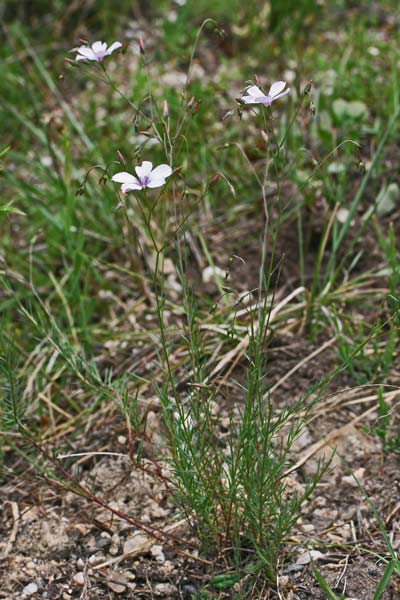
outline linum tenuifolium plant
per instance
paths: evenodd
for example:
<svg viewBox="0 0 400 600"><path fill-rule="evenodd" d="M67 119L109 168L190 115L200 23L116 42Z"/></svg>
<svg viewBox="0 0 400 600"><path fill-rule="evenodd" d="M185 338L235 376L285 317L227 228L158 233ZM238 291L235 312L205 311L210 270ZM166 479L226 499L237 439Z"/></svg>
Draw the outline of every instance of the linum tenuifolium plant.
<svg viewBox="0 0 400 600"><path fill-rule="evenodd" d="M143 103L136 104L117 86L108 74L106 64L111 54L123 46L118 41L110 45L99 41L91 45L76 47L76 61L112 87L131 107L136 128L144 124L147 137L156 139L163 150L165 163L159 164L159 151L154 159L149 148L130 166L118 150L117 154L123 170L107 166L101 179L120 184L121 198L116 185L117 206L122 212L132 236L129 241L138 253L137 268L142 279L150 279L151 285L144 285L143 290L157 314L159 329L157 353L164 377L154 385L162 406L168 446L165 459L169 464L169 479L177 501L206 550L216 550L231 558L239 576L246 572L261 572L274 582L285 540L299 516L302 504L315 488L323 468L299 492L288 488L286 474L289 451L301 427L307 404L303 400L276 412L265 389L265 339L273 308L272 276L276 268L275 254L280 222L283 213L279 182L279 170L271 159L280 156L287 133L277 141L271 105L291 92L284 81L273 82L267 94L262 91L261 82L256 78L256 85L248 85L234 110L240 116L247 107L263 122L262 136L268 147L263 180L259 178L265 222L256 304L248 311L249 325L242 342L247 362L242 401L231 400L230 426L224 442L220 442L220 423L213 409L218 396L217 375L208 372L203 348L204 336L199 326L197 301L186 271L188 261L187 236L191 226L190 218L210 189L220 178L232 189L224 173L211 174L203 195L194 205L185 205L186 192L185 173L175 162L190 135L190 124L199 101L190 96L190 66L185 88L182 94L180 113L173 123L167 102L157 99L148 80ZM177 342L169 336L166 317L167 289L164 272L165 260L173 257L179 279L181 311L186 323L178 343L185 346L190 366L183 373L172 359ZM265 186L270 178L275 180L277 192L273 224L270 219ZM311 88L311 82L306 87L295 116ZM146 53L142 40L139 45L145 69Z"/></svg>

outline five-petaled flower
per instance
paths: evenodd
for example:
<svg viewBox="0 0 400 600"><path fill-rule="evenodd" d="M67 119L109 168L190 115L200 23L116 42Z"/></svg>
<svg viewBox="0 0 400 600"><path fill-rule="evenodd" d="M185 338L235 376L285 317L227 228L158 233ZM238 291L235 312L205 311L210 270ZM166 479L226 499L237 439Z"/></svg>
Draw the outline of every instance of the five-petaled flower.
<svg viewBox="0 0 400 600"><path fill-rule="evenodd" d="M117 173L112 177L112 181L122 184L120 189L124 193L128 193L129 191L140 190L147 188L156 188L165 184L165 179L173 173L170 165L162 164L153 169L152 163L148 161L143 161L141 165L134 168L135 169L137 176L135 176L127 172L121 172Z"/></svg>
<svg viewBox="0 0 400 600"><path fill-rule="evenodd" d="M270 89L267 95L262 92L257 86L250 86L247 90L247 95L242 97L240 100L246 104L262 104L265 106L271 106L272 102L290 93L291 89L287 88L285 91L286 82L282 81L277 81L271 85Z"/></svg>
<svg viewBox="0 0 400 600"><path fill-rule="evenodd" d="M106 43L99 41L95 41L91 47L83 45L75 49L78 53L76 57L76 61L95 61L99 63L103 61L105 57L112 54L116 50L122 47L121 43L117 41L113 43L109 48Z"/></svg>

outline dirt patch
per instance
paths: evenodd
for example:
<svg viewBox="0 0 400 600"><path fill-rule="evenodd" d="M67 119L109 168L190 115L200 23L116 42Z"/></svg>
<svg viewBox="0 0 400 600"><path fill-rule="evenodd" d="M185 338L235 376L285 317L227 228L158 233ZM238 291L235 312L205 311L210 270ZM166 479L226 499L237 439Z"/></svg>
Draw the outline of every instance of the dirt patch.
<svg viewBox="0 0 400 600"><path fill-rule="evenodd" d="M1 597L9 599L32 598L95 599L108 598L196 598L201 591L208 591L213 598L234 598L237 586L221 593L210 584L211 574L223 572L225 566L219 557L209 560L202 557L195 538L176 507L164 480L153 474L154 464L145 459L145 470L135 469L127 456L126 439L121 432L121 419L115 414L105 423L102 417L93 429L108 451L121 450L121 456L88 456L75 462L73 469L83 485L113 509L114 513L100 505L81 498L71 492L61 494L44 484L21 485L21 481L10 482L0 490L3 499L2 528ZM395 548L400 547L400 455L383 453L378 438L367 433L366 426L372 426L378 417L371 389L346 389L327 395L293 448L292 461L300 466L290 475L289 486L303 486L305 478L314 473L319 459L330 457L336 447L330 468L311 499L304 507L302 517L293 532L292 541L281 569L280 592L284 598L317 599L325 597L316 583L309 564L298 565L299 557L311 548L322 554L314 563L338 595L365 600L371 600L384 569L381 558L389 557L374 514L351 475L354 471L381 516ZM271 345L270 375L277 381L298 362L299 353L309 352L314 346L295 341L289 336L278 339ZM292 401L324 371L327 361L334 360L334 350L327 349L330 355L297 371L281 387L277 401ZM395 579L382 597L386 600L400 598L398 583ZM266 591L265 582L251 593L253 598L276 597L273 590ZM150 433L160 437L159 414L155 405ZM110 429L120 433L107 444ZM118 518L119 511L128 515L130 520ZM135 526L139 521L145 530ZM324 438L327 444L318 446Z"/></svg>

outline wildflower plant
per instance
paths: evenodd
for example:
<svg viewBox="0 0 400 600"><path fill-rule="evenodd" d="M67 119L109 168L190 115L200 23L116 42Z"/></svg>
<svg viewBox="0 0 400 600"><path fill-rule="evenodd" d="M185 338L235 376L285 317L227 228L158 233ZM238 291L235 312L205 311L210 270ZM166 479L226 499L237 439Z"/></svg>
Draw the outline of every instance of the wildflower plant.
<svg viewBox="0 0 400 600"><path fill-rule="evenodd" d="M138 105L108 76L103 60L121 47L120 41L110 45L99 41L76 49L78 62L93 62L103 81L119 94L133 114L134 133L138 135L138 123L144 123L147 139L153 138L158 143L153 157L146 147L146 160L142 160L143 147L136 148L128 160L135 165L133 173L119 152L119 163L129 170L117 171L112 159L102 170L101 182L106 184L106 191L113 189L117 197L115 218L124 217L123 232L128 231L127 246L133 255L134 276L148 305L157 314L158 328L153 337L160 376L149 379L161 402L168 448L163 457L169 466L168 482L181 509L197 533L203 548L212 553L229 556L240 577L246 571L263 573L269 580L275 581L285 542L301 512L301 508L316 486L325 467L321 464L315 476L297 490L288 487L288 467L292 446L323 386L309 391L303 398L284 407L276 407L266 377L267 349L272 323L279 309L275 301L273 277L279 267L277 243L284 212L279 168L290 129L309 92L309 87L300 98L294 115L283 134L276 126L273 109L284 110L284 104L273 104L291 92L284 81L273 82L265 95L259 81L248 87L240 103L260 106L255 117L261 124L265 150L259 173L254 170L263 203L264 230L260 243L259 281L254 303L243 309L240 318L240 335L231 325L221 347L227 342L235 346L226 354L245 363L245 381L242 385L242 397L231 397L228 403L229 421L227 434L221 442L222 424L214 405L222 402L220 376L230 361L224 358L214 369L208 365L207 330L202 324L200 300L189 277L189 236L196 223L192 213L204 203L213 186L222 184L235 191L224 172L210 173L195 201L187 202L192 174L178 167L190 140L190 130L201 100L192 96L190 85L194 48L185 88L180 99L179 109L172 113L167 102L156 91L147 70L144 43L139 44L143 71L146 77L146 93ZM164 266L172 256L178 281L180 329L172 334L168 324L170 301ZM108 398L113 397L125 415L129 430L143 431L138 424L145 421L121 399L113 382L104 383L96 370L95 383ZM82 368L60 344L55 349L68 360L77 374ZM217 308L209 317L208 326L216 328ZM268 201L267 186L273 182L276 192ZM121 203L117 188L109 182L117 183L126 197ZM184 353L189 360L183 368L179 358ZM230 318L235 321L238 313L235 307ZM74 331L74 342L79 346L78 333ZM225 379L233 377L229 366ZM140 381L142 376L139 372L133 375ZM246 162L252 163L243 151Z"/></svg>
<svg viewBox="0 0 400 600"><path fill-rule="evenodd" d="M232 559L240 571L249 560L256 571L261 571L273 581L284 542L300 514L301 505L310 495L323 471L323 466L301 492L287 490L285 475L290 449L302 426L300 411L309 410L304 401L276 412L264 381L266 358L264 349L273 307L270 297L280 219L282 215L280 195L278 194L278 219L275 227L269 230L269 210L266 200L265 187L269 177L280 177L276 172L270 172L270 153L268 149L261 187L264 203L265 228L262 244L258 300L247 316L246 346L247 374L244 403L233 400L231 422L226 442L222 447L218 440L220 423L211 410L219 389L215 377L207 371L205 339L200 327L198 299L188 277L186 236L190 229L190 209L181 204L185 186L184 174L180 175L179 186L174 180L168 188L164 185L172 173L172 167L166 164L156 166L148 159L135 168L135 175L127 171L118 172L111 176L112 181L121 185L122 194L130 194L135 219L126 208L124 214L133 233L140 217L145 236L154 256L150 269L152 285L147 297L153 303L158 317L159 335L157 350L164 377L154 385L162 405L168 443L168 452L165 458L171 465L171 481L178 503L197 532L204 547L222 552L228 547L232 548ZM168 294L163 268L166 257L174 250L181 292L180 299L185 323L179 343L183 341L191 364L190 374L183 374L174 363L175 342L168 334L165 316ZM173 124L165 101L159 106L151 93L149 97L154 117L151 127L171 165L186 139L189 121L193 116L193 100L186 90L181 112ZM266 112L263 121L273 140L275 135L270 113L272 103L291 91L282 80L271 85L268 96L257 86L250 86L242 102L260 104ZM160 188L157 204L148 204L146 195L141 199L140 194L151 188ZM168 204L175 208L171 216L175 220L174 233L168 234L166 217ZM183 395L179 388L179 381L183 377L187 382L190 392ZM204 196L219 179L211 175ZM279 145L275 144L271 155L280 151ZM285 446L280 442L284 429L286 438ZM271 258L267 265L267 245ZM161 221L157 212L165 216Z"/></svg>
<svg viewBox="0 0 400 600"><path fill-rule="evenodd" d="M118 171L112 163L103 168L101 182L120 184L124 199L122 203L116 188L116 219L121 213L125 221L124 230L129 232L127 244L132 252L134 275L148 304L157 313L158 329L154 342L160 376L150 380L161 402L168 449L162 457L169 465L168 483L188 521L197 533L203 549L219 556L227 552L240 577L248 567L274 581L286 539L299 516L302 505L312 492L321 475L323 468L299 491L288 489L286 475L291 447L312 405L307 397L282 409L276 409L265 379L266 347L275 310L274 301L273 274L276 268L276 250L280 224L283 214L279 175L274 163L279 155L288 132L279 141L272 116L272 103L290 93L284 81L274 82L266 95L257 84L249 87L242 103L260 105L264 136L268 142L262 167L263 175L257 178L263 201L265 227L261 242L259 282L255 303L242 313L242 339L232 330L232 339L245 361L246 375L242 398L232 398L229 404L229 426L223 444L220 440L221 422L213 407L221 401L219 378L223 366L211 370L208 365L207 336L203 328L200 302L189 276L189 254L187 240L195 223L194 212L205 200L213 187L221 182L234 192L233 188L224 172L209 173L202 192L195 202L186 202L190 187L185 170L177 167L190 138L190 130L201 101L190 94L193 51L186 84L179 110L172 114L166 101L157 94L148 72L144 44L140 43L142 66L147 78L145 99L137 105L109 76L102 61L122 46L118 41L109 47L101 41L91 45L77 48L76 61L96 63L103 81L119 94L133 114L133 124L145 123L147 137L157 140L157 155L151 156L150 148L146 148L146 160L142 160L141 149L127 163L121 153L116 152L124 171ZM85 359L83 353L75 361L71 345L53 342L57 351L87 385L100 387L105 397L114 398L119 408L124 412L129 431L146 436L141 424L146 421L121 398L118 386L108 379L105 383L96 371L95 383L84 374ZM179 336L171 335L168 323L169 291L164 268L167 259L173 257L179 289L180 312L183 322ZM271 226L266 187L273 180L277 189L274 209L278 217ZM183 346L189 360L188 367L183 370L176 358ZM88 175L79 190L82 194L88 181ZM78 334L74 330L74 343L79 347ZM157 456L154 472L160 473ZM127 165L132 162L135 166L133 173ZM139 453L135 463L140 466L141 460Z"/></svg>

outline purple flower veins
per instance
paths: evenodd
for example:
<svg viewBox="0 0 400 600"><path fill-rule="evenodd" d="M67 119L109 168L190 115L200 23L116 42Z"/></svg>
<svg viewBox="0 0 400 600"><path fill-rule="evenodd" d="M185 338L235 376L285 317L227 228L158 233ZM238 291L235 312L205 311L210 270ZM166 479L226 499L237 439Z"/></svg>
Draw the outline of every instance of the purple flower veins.
<svg viewBox="0 0 400 600"><path fill-rule="evenodd" d="M147 188L155 188L160 187L165 184L167 178L172 174L172 169L169 165L163 164L158 166L153 169L152 163L144 160L140 166L135 167L136 176L133 175L127 172L121 172L117 173L112 177L112 181L122 184L120 189L124 193L128 193L129 191L140 190Z"/></svg>

